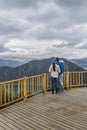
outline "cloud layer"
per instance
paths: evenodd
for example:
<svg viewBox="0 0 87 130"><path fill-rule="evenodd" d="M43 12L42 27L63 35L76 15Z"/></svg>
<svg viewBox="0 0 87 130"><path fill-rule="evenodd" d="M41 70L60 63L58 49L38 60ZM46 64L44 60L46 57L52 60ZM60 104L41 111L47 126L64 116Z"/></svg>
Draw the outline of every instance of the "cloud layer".
<svg viewBox="0 0 87 130"><path fill-rule="evenodd" d="M26 60L39 58L41 59L56 56L62 57L70 59L75 58L80 58L87 57L87 5L87 0L35 0L0 0L0 59L7 59Z"/></svg>

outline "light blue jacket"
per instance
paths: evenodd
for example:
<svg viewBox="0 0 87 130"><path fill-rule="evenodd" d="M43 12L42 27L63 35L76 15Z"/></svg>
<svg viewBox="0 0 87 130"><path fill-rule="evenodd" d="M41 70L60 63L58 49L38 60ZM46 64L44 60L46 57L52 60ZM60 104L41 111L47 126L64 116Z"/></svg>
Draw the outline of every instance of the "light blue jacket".
<svg viewBox="0 0 87 130"><path fill-rule="evenodd" d="M60 69L60 73L59 74L65 73L64 72L64 64L61 60L56 63L59 65Z"/></svg>

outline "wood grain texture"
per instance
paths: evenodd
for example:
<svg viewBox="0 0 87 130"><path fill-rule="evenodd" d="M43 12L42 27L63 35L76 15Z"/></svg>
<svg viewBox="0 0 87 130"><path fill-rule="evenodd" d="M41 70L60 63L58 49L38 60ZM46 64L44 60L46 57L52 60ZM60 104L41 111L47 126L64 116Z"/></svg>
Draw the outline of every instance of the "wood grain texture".
<svg viewBox="0 0 87 130"><path fill-rule="evenodd" d="M0 110L0 130L87 130L87 89L86 87L82 87L84 88L73 88L67 91L65 89L64 93L57 94L51 94L51 92L47 92L45 95L41 94L39 94L30 98L28 98L27 102L21 101L9 106L4 108Z"/></svg>

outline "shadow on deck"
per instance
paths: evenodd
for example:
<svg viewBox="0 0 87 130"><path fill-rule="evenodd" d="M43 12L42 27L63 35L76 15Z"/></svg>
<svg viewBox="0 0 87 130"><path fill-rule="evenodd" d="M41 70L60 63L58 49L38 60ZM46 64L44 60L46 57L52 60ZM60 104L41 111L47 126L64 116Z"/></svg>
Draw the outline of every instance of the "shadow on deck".
<svg viewBox="0 0 87 130"><path fill-rule="evenodd" d="M41 94L28 98L27 102L19 101L21 102L16 103L5 108L1 110L0 111L0 130L87 130L87 88L85 87L83 88L73 88L68 91L65 90L63 94L61 94L55 95L57 94L52 95L51 92L47 92L45 95Z"/></svg>

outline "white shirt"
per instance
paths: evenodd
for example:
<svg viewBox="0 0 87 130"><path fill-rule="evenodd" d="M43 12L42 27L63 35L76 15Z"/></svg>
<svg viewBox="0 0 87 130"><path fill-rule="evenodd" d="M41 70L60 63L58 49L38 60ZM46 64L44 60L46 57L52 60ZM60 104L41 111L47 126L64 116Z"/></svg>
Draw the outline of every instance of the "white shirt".
<svg viewBox="0 0 87 130"><path fill-rule="evenodd" d="M51 72L51 77L59 78L58 77L58 73L60 73L60 69L59 65L55 64L55 72L53 69L53 64L51 64L49 70L50 74Z"/></svg>

